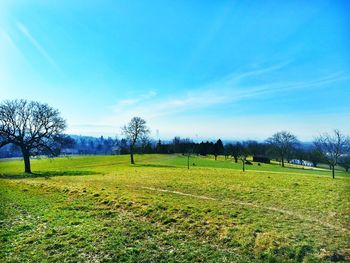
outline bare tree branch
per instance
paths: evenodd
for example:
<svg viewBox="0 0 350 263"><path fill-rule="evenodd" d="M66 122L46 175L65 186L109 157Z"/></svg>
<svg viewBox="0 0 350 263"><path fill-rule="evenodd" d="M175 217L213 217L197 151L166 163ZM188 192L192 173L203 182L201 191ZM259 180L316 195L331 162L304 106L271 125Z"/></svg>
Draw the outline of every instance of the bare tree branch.
<svg viewBox="0 0 350 263"><path fill-rule="evenodd" d="M122 133L126 138L129 143L130 151L131 164L134 164L134 159L133 157L135 145L140 142L148 138L148 134L151 133L146 125L146 121L139 117L133 117L129 123L123 127L122 128Z"/></svg>
<svg viewBox="0 0 350 263"><path fill-rule="evenodd" d="M0 139L0 147L4 144L12 143L20 147L25 161L25 171L30 173L30 156L45 152L52 154L56 153L57 141L54 139L62 134L66 127L66 123L64 119L61 118L58 110L52 108L48 105L37 102L22 100L14 100L12 101L5 101L0 104Z"/></svg>
<svg viewBox="0 0 350 263"><path fill-rule="evenodd" d="M350 148L350 138L341 133L339 130L334 130L333 135L326 133L315 139L314 144L317 149L322 153L325 159L332 169L332 177L335 178L335 167L339 162L339 161L345 154L349 154Z"/></svg>
<svg viewBox="0 0 350 263"><path fill-rule="evenodd" d="M292 151L299 143L298 139L294 135L289 132L285 131L281 131L276 133L266 141L269 145L270 144L272 148L277 154L281 159L282 168L283 166L284 168L284 162L286 158L290 155Z"/></svg>

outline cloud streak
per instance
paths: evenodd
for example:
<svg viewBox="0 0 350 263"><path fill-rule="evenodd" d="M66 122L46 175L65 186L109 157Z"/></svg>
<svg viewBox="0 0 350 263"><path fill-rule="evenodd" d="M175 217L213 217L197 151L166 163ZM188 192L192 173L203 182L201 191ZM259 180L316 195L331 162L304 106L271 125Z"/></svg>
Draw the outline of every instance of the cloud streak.
<svg viewBox="0 0 350 263"><path fill-rule="evenodd" d="M39 43L35 38L30 32L25 25L24 26L21 22L17 22L17 27L18 29L30 42L37 50L46 60L52 66L57 70L60 71L60 69L55 61L48 53L43 46L39 44Z"/></svg>
<svg viewBox="0 0 350 263"><path fill-rule="evenodd" d="M121 112L127 108L138 104L146 101L156 96L157 94L157 93L153 91L150 91L146 93L135 97L121 100L115 105L112 107L114 112L117 113Z"/></svg>
<svg viewBox="0 0 350 263"><path fill-rule="evenodd" d="M13 40L9 34L5 31L0 28L0 34L1 38L5 40L9 45L14 46L14 44Z"/></svg>
<svg viewBox="0 0 350 263"><path fill-rule="evenodd" d="M210 108L211 106L238 103L243 100L259 98L263 98L267 96L283 96L283 93L293 91L298 92L302 90L319 88L325 85L349 78L349 76L341 72L328 75L324 77L302 81L277 81L263 84L253 85L243 85L241 82L252 77L268 74L280 70L289 64L288 63L277 64L270 67L240 73L231 74L223 79L189 92L181 97L156 98L152 96L143 95L137 98L128 99L120 101L115 107L115 115L107 117L106 121L115 123L124 122L134 116L140 116L149 119L153 119L167 116L171 116L175 114L194 110Z"/></svg>

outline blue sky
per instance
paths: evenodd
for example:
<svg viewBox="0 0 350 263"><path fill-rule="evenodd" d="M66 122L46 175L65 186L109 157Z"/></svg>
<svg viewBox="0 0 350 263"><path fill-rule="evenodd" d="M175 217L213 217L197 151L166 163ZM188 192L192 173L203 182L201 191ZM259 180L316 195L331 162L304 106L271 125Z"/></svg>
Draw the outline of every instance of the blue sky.
<svg viewBox="0 0 350 263"><path fill-rule="evenodd" d="M47 1L1 0L0 5L0 100L22 98L46 102L59 109L68 123L68 133L98 136L102 135L113 136L120 133L120 127L134 116L143 117L148 123L154 137L171 138L176 135L201 139L264 139L279 130L288 130L294 133L302 140L309 140L321 133L337 128L350 134L350 18L346 1L107 1Z"/></svg>

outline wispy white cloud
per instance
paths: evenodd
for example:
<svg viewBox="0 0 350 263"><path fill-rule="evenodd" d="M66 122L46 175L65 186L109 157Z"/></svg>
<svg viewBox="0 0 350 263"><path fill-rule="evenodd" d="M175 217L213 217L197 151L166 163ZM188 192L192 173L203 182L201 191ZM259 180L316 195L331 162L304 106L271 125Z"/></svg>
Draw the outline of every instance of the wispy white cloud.
<svg viewBox="0 0 350 263"><path fill-rule="evenodd" d="M30 32L27 27L20 22L17 22L17 27L22 34L26 37L37 50L46 60L49 64L51 64L56 70L61 71L56 62L49 54L46 50L36 39Z"/></svg>
<svg viewBox="0 0 350 263"><path fill-rule="evenodd" d="M135 97L125 99L118 101L118 103L112 107L114 112L117 113L123 112L124 111L128 109L132 106L134 106L140 103L143 103L152 98L156 96L158 94L154 91L150 91L148 92L140 95L136 95Z"/></svg>
<svg viewBox="0 0 350 263"><path fill-rule="evenodd" d="M238 103L243 100L258 98L262 98L265 96L280 94L290 91L300 92L302 90L317 88L321 87L327 84L345 79L349 79L350 77L341 72L328 75L320 78L303 81L281 81L269 83L250 85L242 85L241 81L249 78L272 73L285 67L288 63L283 63L269 67L240 73L232 74L220 80L210 84L202 88L198 88L180 96L164 98L160 97L148 96L143 95L139 97L120 101L115 107L114 115L108 117L103 121L115 123L122 123L134 116L140 116L150 120L198 109L205 109L217 105L223 105L231 103Z"/></svg>
<svg viewBox="0 0 350 263"><path fill-rule="evenodd" d="M247 70L242 72L233 72L222 79L220 82L225 82L225 84L231 84L229 83L235 84L240 81L249 77L253 77L270 73L278 71L284 68L289 65L292 61L290 60L291 61L286 61L272 65L268 66L260 66L257 68L251 70ZM214 83L214 85L216 84L218 83Z"/></svg>
<svg viewBox="0 0 350 263"><path fill-rule="evenodd" d="M4 29L3 31L0 27L0 39L4 39L2 40L6 41L6 43L12 46L14 46L14 43L12 38Z"/></svg>
<svg viewBox="0 0 350 263"><path fill-rule="evenodd" d="M28 72L28 62L23 55L21 51L17 46L15 40L13 36L9 31L4 28L0 28L0 91L0 100L4 98L10 97L16 83L21 81L18 77L18 71L21 70Z"/></svg>

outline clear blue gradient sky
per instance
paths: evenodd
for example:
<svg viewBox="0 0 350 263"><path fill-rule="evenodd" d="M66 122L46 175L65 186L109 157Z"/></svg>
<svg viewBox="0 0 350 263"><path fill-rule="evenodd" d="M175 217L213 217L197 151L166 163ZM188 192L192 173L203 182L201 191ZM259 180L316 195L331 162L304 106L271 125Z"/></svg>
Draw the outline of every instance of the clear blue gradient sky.
<svg viewBox="0 0 350 263"><path fill-rule="evenodd" d="M1 0L0 5L0 100L22 98L45 102L59 109L68 123L68 133L90 135L115 135L120 133L120 127L133 116L140 116L147 120L154 137L171 138L176 135L201 139L264 139L279 130L288 130L294 133L302 140L310 140L321 133L337 128L350 134L350 28L349 1L164 1L110 1L62 0L58 1L36 0Z"/></svg>

